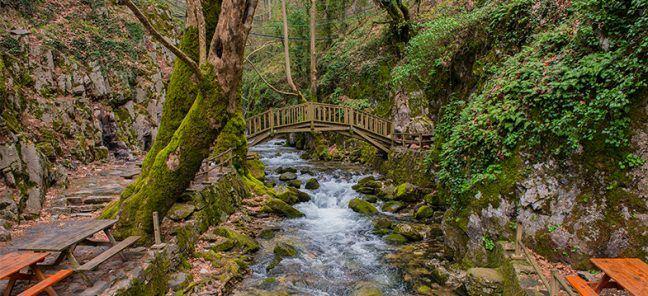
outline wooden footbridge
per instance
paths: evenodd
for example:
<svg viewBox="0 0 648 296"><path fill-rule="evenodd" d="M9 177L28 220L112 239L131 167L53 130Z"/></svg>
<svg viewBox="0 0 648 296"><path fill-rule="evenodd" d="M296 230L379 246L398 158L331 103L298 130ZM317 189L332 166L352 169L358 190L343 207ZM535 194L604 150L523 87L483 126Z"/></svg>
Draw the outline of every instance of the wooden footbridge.
<svg viewBox="0 0 648 296"><path fill-rule="evenodd" d="M308 132L334 132L363 140L387 153L392 146L400 146L424 148L432 143L432 134L396 133L393 122L362 111L356 110L350 107L311 102L301 104L277 109L271 109L246 119L246 136L250 146L260 143L278 134Z"/></svg>

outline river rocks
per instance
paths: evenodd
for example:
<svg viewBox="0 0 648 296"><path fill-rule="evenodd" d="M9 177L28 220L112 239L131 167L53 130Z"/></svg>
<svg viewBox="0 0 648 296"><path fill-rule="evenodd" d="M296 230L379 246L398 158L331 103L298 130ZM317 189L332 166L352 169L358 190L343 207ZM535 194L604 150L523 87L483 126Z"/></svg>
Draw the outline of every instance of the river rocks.
<svg viewBox="0 0 648 296"><path fill-rule="evenodd" d="M396 192L396 188L397 187L392 184L384 184L376 194L376 196L382 200L393 200Z"/></svg>
<svg viewBox="0 0 648 296"><path fill-rule="evenodd" d="M377 197L374 195L366 195L362 198L366 201L372 203L376 203L377 201Z"/></svg>
<svg viewBox="0 0 648 296"><path fill-rule="evenodd" d="M298 189L301 188L302 182L301 180L295 179L293 180L287 181L286 184L291 187Z"/></svg>
<svg viewBox="0 0 648 296"><path fill-rule="evenodd" d="M392 225L393 223L391 219L387 217L378 217L372 221L373 228L373 233L379 235L383 235L387 234L391 231Z"/></svg>
<svg viewBox="0 0 648 296"><path fill-rule="evenodd" d="M420 200L422 198L423 194L422 190L418 187L412 184L408 183L403 183L396 187L396 191L394 195L394 199L401 201L412 202Z"/></svg>
<svg viewBox="0 0 648 296"><path fill-rule="evenodd" d="M295 204L299 202L306 202L310 200L310 195L293 187L280 186L275 190L276 196L279 199L290 205Z"/></svg>
<svg viewBox="0 0 648 296"><path fill-rule="evenodd" d="M272 213L283 216L289 218L297 218L305 216L303 213L291 206L285 202L277 198L269 198L264 205L263 211L266 212Z"/></svg>
<svg viewBox="0 0 648 296"><path fill-rule="evenodd" d="M288 181L297 179L297 177L296 173L292 172L284 172L279 176L279 180L282 181Z"/></svg>
<svg viewBox="0 0 648 296"><path fill-rule="evenodd" d="M381 184L377 181L375 179L373 176L371 176L360 179L357 184L352 186L352 188L356 191L360 193L367 194L376 194L379 188L381 188Z"/></svg>
<svg viewBox="0 0 648 296"><path fill-rule="evenodd" d="M367 215L369 214L373 214L377 212L377 209L371 204L370 203L359 198L355 198L351 200L350 199L348 206L354 211L358 213Z"/></svg>
<svg viewBox="0 0 648 296"><path fill-rule="evenodd" d="M266 270L271 270L275 267L285 258L289 257L293 257L297 255L297 249L289 243L283 242L278 242L273 250L274 256L272 261L266 268Z"/></svg>
<svg viewBox="0 0 648 296"><path fill-rule="evenodd" d="M383 204L381 209L386 212L388 212L395 213L399 211L406 206L405 205L403 202L397 201L388 201Z"/></svg>
<svg viewBox="0 0 648 296"><path fill-rule="evenodd" d="M259 238L267 240L274 238L277 232L281 231L281 228L277 227L271 227L261 230L261 231L258 236Z"/></svg>
<svg viewBox="0 0 648 296"><path fill-rule="evenodd" d="M422 224L399 223L394 226L394 232L403 236L409 241L419 241L427 237L429 230L429 226Z"/></svg>
<svg viewBox="0 0 648 296"><path fill-rule="evenodd" d="M237 246L242 247L245 252L256 252L260 247L256 241L250 237L244 234L239 233L229 228L220 226L222 227L216 227L213 232L215 234L226 238L230 240L235 242Z"/></svg>
<svg viewBox="0 0 648 296"><path fill-rule="evenodd" d="M350 296L382 296L383 294L377 284L370 282L358 282L354 287L354 289Z"/></svg>
<svg viewBox="0 0 648 296"><path fill-rule="evenodd" d="M399 234L395 233L393 233L384 237L384 240L389 243L398 245L407 243L408 239L403 236Z"/></svg>
<svg viewBox="0 0 648 296"><path fill-rule="evenodd" d="M472 296L491 295L503 295L503 277L497 270L489 268L472 268L467 271L467 277L465 285L468 295Z"/></svg>
<svg viewBox="0 0 648 296"><path fill-rule="evenodd" d="M297 173L297 170L295 168L289 167L280 167L275 170L275 172L278 174L282 174L288 172L295 174Z"/></svg>
<svg viewBox="0 0 648 296"><path fill-rule="evenodd" d="M168 218L174 221L181 221L186 219L196 210L195 206L191 204L181 203L177 203L172 206L167 215Z"/></svg>
<svg viewBox="0 0 648 296"><path fill-rule="evenodd" d="M305 189L314 190L319 188L320 186L320 185L317 179L313 178L311 178L307 180L305 185Z"/></svg>
<svg viewBox="0 0 648 296"><path fill-rule="evenodd" d="M430 206L424 205L420 207L419 207L417 211L415 212L414 217L416 219L421 220L430 218L434 215L434 211Z"/></svg>

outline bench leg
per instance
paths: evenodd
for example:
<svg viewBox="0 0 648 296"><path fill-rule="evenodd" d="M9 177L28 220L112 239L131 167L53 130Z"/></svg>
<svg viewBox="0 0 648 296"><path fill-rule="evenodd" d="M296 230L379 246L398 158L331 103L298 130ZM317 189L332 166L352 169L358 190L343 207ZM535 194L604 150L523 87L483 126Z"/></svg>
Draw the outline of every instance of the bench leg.
<svg viewBox="0 0 648 296"><path fill-rule="evenodd" d="M92 283L87 275L83 272L78 270L80 266L79 262L76 259L73 254L74 246L72 247L66 251L67 255L67 256L73 267L79 274L86 283L87 286L92 286Z"/></svg>
<svg viewBox="0 0 648 296"><path fill-rule="evenodd" d="M113 246L114 246L118 243L117 242L111 233L109 229L105 229L103 230L106 235ZM126 257L125 256L122 252L119 252L118 254L122 260L123 262L127 261Z"/></svg>
<svg viewBox="0 0 648 296"><path fill-rule="evenodd" d="M611 279L607 274L604 274L602 278L598 284L596 286L594 290L598 293L600 293L609 283Z"/></svg>
<svg viewBox="0 0 648 296"><path fill-rule="evenodd" d="M3 292L3 296L10 296L11 293L15 284L16 280L17 279L11 278L8 283Z"/></svg>
<svg viewBox="0 0 648 296"><path fill-rule="evenodd" d="M46 279L46 277L42 271L37 267L36 266L32 266L32 270L33 270L36 277L39 281L42 281ZM50 296L57 296L57 294L53 288L51 287L47 287L45 290L46 293Z"/></svg>

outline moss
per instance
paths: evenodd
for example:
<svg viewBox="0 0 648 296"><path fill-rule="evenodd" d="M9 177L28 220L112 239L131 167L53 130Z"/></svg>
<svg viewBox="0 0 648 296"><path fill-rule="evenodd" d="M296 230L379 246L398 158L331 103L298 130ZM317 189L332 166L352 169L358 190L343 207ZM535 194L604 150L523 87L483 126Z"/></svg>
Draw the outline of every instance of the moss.
<svg viewBox="0 0 648 296"><path fill-rule="evenodd" d="M143 273L143 275L133 281L132 286L126 289L118 291L115 295L124 296L158 296L165 295L168 289L168 284L170 277L172 265L168 255L165 251L157 254L147 269Z"/></svg>
<svg viewBox="0 0 648 296"><path fill-rule="evenodd" d="M256 195L263 195L274 196L276 195L273 188L268 187L262 182L250 174L241 177L243 183L248 190Z"/></svg>
<svg viewBox="0 0 648 296"><path fill-rule="evenodd" d="M265 204L264 203L263 211L277 214L285 217L292 218L297 218L305 216L303 213L281 200L276 198L268 198Z"/></svg>
<svg viewBox="0 0 648 296"><path fill-rule="evenodd" d="M253 239L245 234L239 233L230 228L224 227L218 227L214 229L214 234L227 238L234 241L236 245L242 247L245 252L256 252L260 247L258 243Z"/></svg>
<svg viewBox="0 0 648 296"><path fill-rule="evenodd" d="M384 239L389 243L398 245L407 243L407 238L406 238L403 236L402 235L393 233L393 234L386 235Z"/></svg>
<svg viewBox="0 0 648 296"><path fill-rule="evenodd" d="M355 198L351 200L350 199L348 206L354 211L361 214L368 215L373 214L377 212L377 209L371 204L370 203L359 198Z"/></svg>
<svg viewBox="0 0 648 296"><path fill-rule="evenodd" d="M260 181L263 181L265 178L265 166L262 161L261 161L257 159L252 159L246 161L247 170L249 171L251 176Z"/></svg>
<svg viewBox="0 0 648 296"><path fill-rule="evenodd" d="M232 114L227 123L218 136L216 143L213 149L212 156L217 156L229 149L232 149L232 165L239 173L245 175L247 170L246 162L247 150L247 140L245 137L246 122L241 111Z"/></svg>
<svg viewBox="0 0 648 296"><path fill-rule="evenodd" d="M199 230L203 232L210 226L217 225L226 220L228 216L235 212L241 204L241 201L249 196L249 192L243 180L235 175L230 174L223 177L209 187L198 193L194 194L193 201L198 210L194 215L199 226Z"/></svg>

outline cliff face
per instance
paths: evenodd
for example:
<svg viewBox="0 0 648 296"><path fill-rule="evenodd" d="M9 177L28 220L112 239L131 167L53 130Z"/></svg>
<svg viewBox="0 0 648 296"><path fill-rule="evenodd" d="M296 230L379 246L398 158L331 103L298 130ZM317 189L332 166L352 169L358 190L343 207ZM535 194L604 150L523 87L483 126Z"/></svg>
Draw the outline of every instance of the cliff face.
<svg viewBox="0 0 648 296"><path fill-rule="evenodd" d="M38 216L47 188L54 183L65 182L65 172L81 164L113 157L130 158L148 148L155 136L173 56L146 36L143 28L126 9L103 1L49 1L29 1L23 4L0 3L0 109L2 113L0 120L0 225L9 226L21 218L33 218ZM172 36L178 36L172 32L179 28L177 20L168 15L165 5L149 7L147 12L157 16L154 20L156 27Z"/></svg>

